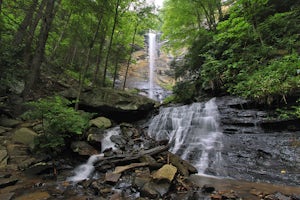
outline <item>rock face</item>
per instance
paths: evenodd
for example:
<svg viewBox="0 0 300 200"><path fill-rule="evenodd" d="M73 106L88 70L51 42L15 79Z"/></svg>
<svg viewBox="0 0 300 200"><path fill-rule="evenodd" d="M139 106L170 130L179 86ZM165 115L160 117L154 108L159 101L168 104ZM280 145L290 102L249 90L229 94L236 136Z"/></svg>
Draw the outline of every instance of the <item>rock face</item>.
<svg viewBox="0 0 300 200"><path fill-rule="evenodd" d="M299 120L282 120L270 117L272 113L265 110L255 108L250 102L238 98L230 97L221 97L216 100L220 114L220 125L223 131L222 141L223 145L222 150L222 156L219 161L212 165L207 169L206 173L213 175L227 176L236 179L262 181L275 183L285 185L298 185L300 177L299 170L300 158L298 142L300 141ZM287 171L287 173L281 173Z"/></svg>
<svg viewBox="0 0 300 200"><path fill-rule="evenodd" d="M128 122L140 119L146 116L154 107L156 102L143 96L134 94L119 90L115 90L108 88L97 88L83 91L81 96L80 103L80 109L92 112L96 112L104 116L117 121L128 121ZM69 99L75 99L77 95L77 91L73 89L70 89L60 93L65 97Z"/></svg>

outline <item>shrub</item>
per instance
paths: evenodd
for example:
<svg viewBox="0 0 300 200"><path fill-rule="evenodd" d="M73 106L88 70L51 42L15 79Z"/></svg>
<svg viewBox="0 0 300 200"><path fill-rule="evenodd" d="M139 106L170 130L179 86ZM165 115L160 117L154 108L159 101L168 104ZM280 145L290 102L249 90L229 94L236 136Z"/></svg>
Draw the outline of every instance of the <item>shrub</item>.
<svg viewBox="0 0 300 200"><path fill-rule="evenodd" d="M65 146L66 138L70 137L73 135L77 135L81 134L88 125L88 122L91 116L87 114L83 114L77 111L73 108L68 106L73 103L68 100L58 96L53 97L39 100L35 102L26 103L33 108L28 111L23 115L25 119L38 119L42 121L43 129L44 133L39 136L36 141L36 150L44 152L55 153L60 152Z"/></svg>

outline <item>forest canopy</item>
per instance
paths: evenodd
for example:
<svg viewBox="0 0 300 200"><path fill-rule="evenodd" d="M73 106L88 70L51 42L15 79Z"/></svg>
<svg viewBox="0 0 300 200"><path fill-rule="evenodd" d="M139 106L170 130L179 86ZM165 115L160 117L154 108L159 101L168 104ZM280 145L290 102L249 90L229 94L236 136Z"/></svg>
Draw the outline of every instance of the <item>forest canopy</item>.
<svg viewBox="0 0 300 200"><path fill-rule="evenodd" d="M144 34L150 29L155 29L159 23L158 17L154 14L155 6L147 4L145 0L47 0L40 0L24 1L20 0L8 1L0 1L0 63L1 85L0 91L12 90L16 89L23 97L30 96L32 90L44 80L41 76L51 74L60 75L55 79L74 79L79 81L80 88L85 84L115 87L116 76L120 69L120 65L129 65L134 61L131 57L132 52L144 45Z"/></svg>
<svg viewBox="0 0 300 200"><path fill-rule="evenodd" d="M177 81L174 91L177 101L192 101L205 94L218 95L229 94L250 98L263 103L286 102L288 97L294 94L299 94L300 78L299 72L300 64L299 56L300 50L300 1L288 0L229 0L225 1L217 0L165 0L164 5L158 15L153 6L146 4L146 0L38 0L26 1L16 0L14 1L0 1L0 89L1 93L14 90L21 93L23 97L30 96L32 90L43 81L42 76L46 74L55 74L57 80L74 78L79 84L79 95L83 85L93 85L115 87L121 64L127 70L134 61L131 54L144 45L145 33L150 29L161 29L166 50L177 56L172 63L175 67L175 73ZM123 89L126 81L125 76Z"/></svg>

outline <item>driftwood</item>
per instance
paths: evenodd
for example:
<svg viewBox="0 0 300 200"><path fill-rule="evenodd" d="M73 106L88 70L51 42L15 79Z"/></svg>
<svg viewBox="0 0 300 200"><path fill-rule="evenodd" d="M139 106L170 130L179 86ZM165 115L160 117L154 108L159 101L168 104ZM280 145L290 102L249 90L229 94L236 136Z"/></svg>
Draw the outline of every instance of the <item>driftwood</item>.
<svg viewBox="0 0 300 200"><path fill-rule="evenodd" d="M165 145L167 146L158 146L154 148L148 150L144 150L138 153L134 154L125 154L108 157L104 157L98 160L95 164L96 169L101 169L101 165L105 163L108 163L114 165L122 163L126 163L138 160L139 159L143 156L146 155L155 155L168 150L169 149L169 145Z"/></svg>
<svg viewBox="0 0 300 200"><path fill-rule="evenodd" d="M131 163L130 165L122 166L120 166L116 167L114 171L113 172L114 174L118 174L130 169L132 169L138 167L143 167L148 165L148 163Z"/></svg>

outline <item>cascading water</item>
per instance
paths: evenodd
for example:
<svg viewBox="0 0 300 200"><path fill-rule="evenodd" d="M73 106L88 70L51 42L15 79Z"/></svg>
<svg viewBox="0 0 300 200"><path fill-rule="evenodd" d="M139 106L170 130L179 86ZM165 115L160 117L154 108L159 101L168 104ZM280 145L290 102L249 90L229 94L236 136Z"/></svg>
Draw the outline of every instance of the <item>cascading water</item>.
<svg viewBox="0 0 300 200"><path fill-rule="evenodd" d="M159 115L155 116L151 123L150 123L148 132L149 136L157 140L163 140L168 139L171 146L171 152L180 156L185 160L190 161L198 170L198 174L204 174L206 169L210 166L214 165L215 166L221 162L222 157L220 151L222 147L221 137L222 133L220 130L218 121L219 115L218 109L214 98L206 103L195 103L191 105L187 105L178 107L174 107L162 108Z"/></svg>
<svg viewBox="0 0 300 200"><path fill-rule="evenodd" d="M94 155L90 156L90 157L87 162L81 165L80 165L74 169L74 175L70 177L67 178L67 181L76 182L87 179L91 178L90 177L93 173L95 169L94 165L95 163L96 162L104 156L104 154L102 153L100 154ZM116 128L109 129L105 131L104 136L104 137L101 142L102 152L105 150L110 148L115 149L115 145L110 139L111 136L114 135L119 135L120 133L120 127L114 127Z"/></svg>
<svg viewBox="0 0 300 200"><path fill-rule="evenodd" d="M149 62L149 91L148 96L153 99L154 97L154 91L153 93L154 85L154 76L155 64L155 60L157 56L156 34L151 32L149 32L148 42L149 48L148 46Z"/></svg>

